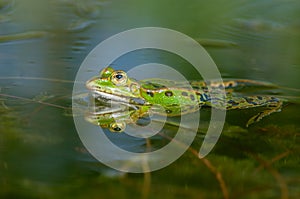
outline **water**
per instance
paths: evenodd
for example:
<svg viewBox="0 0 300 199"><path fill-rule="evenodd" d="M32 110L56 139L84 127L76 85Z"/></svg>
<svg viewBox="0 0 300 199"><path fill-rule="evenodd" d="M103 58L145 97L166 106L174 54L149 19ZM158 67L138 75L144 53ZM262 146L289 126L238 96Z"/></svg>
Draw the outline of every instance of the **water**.
<svg viewBox="0 0 300 199"><path fill-rule="evenodd" d="M299 44L300 36L299 21L300 5L298 1L289 0L261 1L231 1L219 0L212 3L205 1L140 1L136 0L118 1L101 1L97 0L81 1L58 0L44 1L0 0L0 103L1 120L0 128L0 198L175 198L296 198L300 197L299 148L299 77L300 73ZM112 35L127 29L154 26L174 29L200 41L208 39L225 41L225 44L206 47L224 77L262 80L274 83L283 87L267 94L284 96L288 101L280 113L275 113L249 128L244 126L248 118L255 114L256 110L228 111L225 128L214 150L203 160L198 159L194 153L198 151L204 135L199 132L192 146L182 157L164 169L150 173L140 174L127 174L111 169L95 160L86 150L78 136L70 113L72 88L74 79L82 61L97 44ZM195 72L184 70L189 66L185 61L158 51L144 51L133 53L116 60L114 67L127 70L136 65L155 61L170 65L190 79L200 78ZM129 139L124 135L109 135L113 139L124 148L137 151L146 149L147 144L143 139ZM151 140L151 147L156 148L168 143L167 139L158 136ZM170 126L164 131L168 135L173 135L177 128ZM97 75L99 71L85 71L91 77ZM52 107L44 102L57 105L62 107Z"/></svg>

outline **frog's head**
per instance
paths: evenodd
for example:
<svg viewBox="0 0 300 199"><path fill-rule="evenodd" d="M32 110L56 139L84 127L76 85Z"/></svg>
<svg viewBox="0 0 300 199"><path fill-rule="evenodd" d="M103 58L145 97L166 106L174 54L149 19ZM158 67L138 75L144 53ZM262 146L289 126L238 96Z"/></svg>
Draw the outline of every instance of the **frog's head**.
<svg viewBox="0 0 300 199"><path fill-rule="evenodd" d="M111 67L107 67L100 72L100 76L95 77L91 79L86 82L86 87L93 92L93 94L102 98L110 100L115 101L134 104L141 105L145 103L143 99L141 98L140 93L140 86L136 80L129 78L125 72L121 70L115 70Z"/></svg>

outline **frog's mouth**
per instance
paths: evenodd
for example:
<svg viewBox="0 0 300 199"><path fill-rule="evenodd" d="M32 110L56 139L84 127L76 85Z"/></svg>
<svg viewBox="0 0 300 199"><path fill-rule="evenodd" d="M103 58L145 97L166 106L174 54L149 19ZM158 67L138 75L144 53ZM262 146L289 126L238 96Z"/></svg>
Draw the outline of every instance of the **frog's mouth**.
<svg viewBox="0 0 300 199"><path fill-rule="evenodd" d="M114 94L102 91L96 90L98 89L92 88L94 89L90 89L90 90L92 97L96 98L100 100L116 102L120 102L124 104L141 105L145 105L145 100L141 99L142 98L138 98L123 96Z"/></svg>

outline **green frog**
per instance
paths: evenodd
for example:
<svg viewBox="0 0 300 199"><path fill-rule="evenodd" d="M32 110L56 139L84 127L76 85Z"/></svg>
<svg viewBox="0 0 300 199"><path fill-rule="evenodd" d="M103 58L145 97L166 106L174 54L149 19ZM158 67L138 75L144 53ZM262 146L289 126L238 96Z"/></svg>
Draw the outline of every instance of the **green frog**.
<svg viewBox="0 0 300 199"><path fill-rule="evenodd" d="M147 79L138 81L128 77L125 71L119 70L115 70L111 67L107 67L100 72L100 76L94 77L86 82L86 86L91 92L94 98L103 101L118 104L123 107L118 110L104 113L99 112L94 114L98 119L91 117L100 126L107 126L112 132L120 132L124 130L126 123L135 122L146 115L153 114L163 115L171 117L191 113L196 111L203 107L209 107L228 110L239 109L244 109L256 107L265 107L265 109L249 119L246 125L247 127L251 124L257 122L267 115L281 110L282 104L281 100L272 96L262 96L258 95L252 96L244 95L238 92L247 87L264 87L271 88L275 85L266 82L243 79L231 79L220 81L215 80L207 81L191 81L187 83L177 82L165 79ZM112 122L113 118L120 118L116 120L123 122L116 123ZM217 93L225 90L226 95ZM118 113L117 116L113 116L114 113ZM214 95L210 94L214 91ZM124 107L127 107L128 111Z"/></svg>

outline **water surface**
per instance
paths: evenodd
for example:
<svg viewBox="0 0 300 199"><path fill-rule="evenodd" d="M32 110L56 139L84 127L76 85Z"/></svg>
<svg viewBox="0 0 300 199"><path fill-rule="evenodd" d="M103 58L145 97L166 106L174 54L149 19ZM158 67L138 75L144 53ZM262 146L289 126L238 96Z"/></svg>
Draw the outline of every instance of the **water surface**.
<svg viewBox="0 0 300 199"><path fill-rule="evenodd" d="M294 0L256 0L232 1L218 0L213 2L203 1L140 1L136 0L118 1L106 1L94 0L82 1L60 0L42 1L0 0L0 170L0 198L184 198L296 198L300 197L299 149L299 88L300 62L299 53L300 30L299 17L300 3ZM267 81L280 85L279 89L265 93L282 97L287 100L281 112L275 113L250 127L245 129L245 121L258 110L240 110L228 112L225 127L219 140L213 151L204 159L199 159L195 154L199 149L204 133L197 135L191 149L175 162L162 170L143 174L127 174L116 171L100 163L90 155L80 141L70 114L72 88L76 74L84 58L97 44L112 35L128 29L147 26L164 27L179 31L201 42L214 60L224 78L244 78ZM163 52L146 50L121 57L112 64L116 68L126 70L143 63L156 62L166 64L179 71L189 79L199 78L185 61ZM105 133L125 148L131 150L143 150L148 147L144 139L130 139L125 135L113 135ZM156 137L151 140L151 147L158 148L169 142L166 138ZM172 135L178 128L170 126L164 130L166 134ZM87 75L94 76L100 71L86 71ZM214 46L209 40L225 41ZM210 112L204 112L202 117L207 118ZM203 133L206 124L204 120Z"/></svg>

